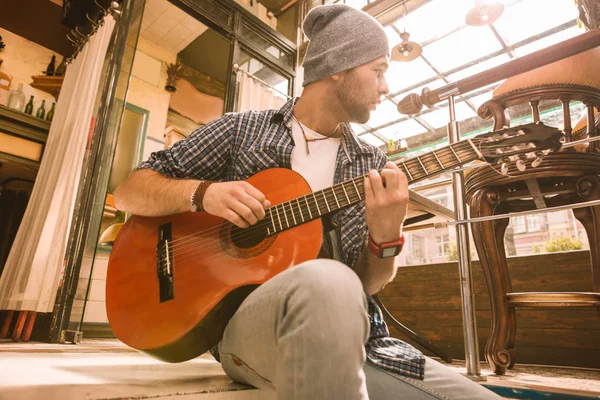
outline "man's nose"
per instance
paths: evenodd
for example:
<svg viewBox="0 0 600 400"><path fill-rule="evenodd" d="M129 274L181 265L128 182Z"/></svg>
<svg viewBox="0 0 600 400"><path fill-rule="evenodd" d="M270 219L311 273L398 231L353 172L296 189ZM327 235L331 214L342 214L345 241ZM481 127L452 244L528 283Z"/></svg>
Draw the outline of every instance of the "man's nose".
<svg viewBox="0 0 600 400"><path fill-rule="evenodd" d="M389 94L389 87L386 80L383 80L382 84L380 88L380 94L384 96Z"/></svg>

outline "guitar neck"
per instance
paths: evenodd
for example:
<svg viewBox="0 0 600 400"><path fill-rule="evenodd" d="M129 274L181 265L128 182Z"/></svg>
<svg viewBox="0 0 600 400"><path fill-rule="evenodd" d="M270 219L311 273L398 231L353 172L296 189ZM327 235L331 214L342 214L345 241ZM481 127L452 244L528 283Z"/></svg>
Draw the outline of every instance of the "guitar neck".
<svg viewBox="0 0 600 400"><path fill-rule="evenodd" d="M272 235L358 203L364 200L364 180L367 175L363 175L322 190L317 191L268 208L265 220L268 235ZM465 140L408 160L395 162L405 174L410 184L444 172L482 158L480 153L471 140Z"/></svg>

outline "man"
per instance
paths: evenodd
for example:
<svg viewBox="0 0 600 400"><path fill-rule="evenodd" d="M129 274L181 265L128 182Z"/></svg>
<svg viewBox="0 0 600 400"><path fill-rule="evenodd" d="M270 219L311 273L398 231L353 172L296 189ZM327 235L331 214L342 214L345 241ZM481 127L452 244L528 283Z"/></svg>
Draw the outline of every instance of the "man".
<svg viewBox="0 0 600 400"><path fill-rule="evenodd" d="M232 380L275 391L278 399L338 399L342 400L367 399L498 398L494 394L423 355L410 345L389 337L379 309L370 296L382 289L395 275L394 255L400 251L403 241L401 231L408 200L407 178L380 150L357 139L348 122L365 123L388 88L384 75L388 67L389 45L382 26L367 14L344 5L319 6L308 14L302 28L310 40L304 63L304 90L300 98L292 100L279 110L229 114L201 128L169 149L151 154L115 193L117 208L139 215L156 216L198 210L222 217L243 228L249 227L265 217L265 208L271 206L268 197L243 180L261 170L274 167L291 168L302 175L315 191L365 174L365 202L338 212L327 223L320 258L299 265L279 274L255 290L242 304L227 326L217 351L213 352Z"/></svg>

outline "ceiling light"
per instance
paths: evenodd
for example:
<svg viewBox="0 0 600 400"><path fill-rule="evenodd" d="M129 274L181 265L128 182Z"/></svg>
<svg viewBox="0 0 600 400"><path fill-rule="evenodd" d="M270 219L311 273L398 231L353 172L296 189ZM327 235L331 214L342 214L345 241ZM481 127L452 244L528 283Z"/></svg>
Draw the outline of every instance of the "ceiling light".
<svg viewBox="0 0 600 400"><path fill-rule="evenodd" d="M475 6L469 10L465 18L466 23L471 26L483 26L492 24L500 17L504 10L504 4L497 0L475 0Z"/></svg>
<svg viewBox="0 0 600 400"><path fill-rule="evenodd" d="M418 57L422 54L422 46L415 42L409 41L410 35L408 32L404 31L400 35L402 42L395 46L392 50L391 58L393 61L406 62L412 61Z"/></svg>

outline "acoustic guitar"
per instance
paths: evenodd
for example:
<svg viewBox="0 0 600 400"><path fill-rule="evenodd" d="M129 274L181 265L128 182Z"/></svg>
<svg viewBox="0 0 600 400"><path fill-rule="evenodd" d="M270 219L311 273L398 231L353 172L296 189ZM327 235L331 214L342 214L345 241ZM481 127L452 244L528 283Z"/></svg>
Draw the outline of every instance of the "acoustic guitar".
<svg viewBox="0 0 600 400"><path fill-rule="evenodd" d="M109 260L106 287L106 303L108 319L115 335L127 345L167 362L182 362L200 355L218 343L228 322L244 299L258 286L284 270L317 257L321 246L322 224L320 217L361 202L364 198L363 176L314 192L300 174L288 169L276 168L262 171L246 180L265 194L272 204L266 211L266 217L251 227L242 229L221 218L203 212L195 213L188 212L164 217L149 217L133 216L127 220L115 240ZM550 150L560 148L560 130L536 123L489 133L456 143L409 160L396 162L407 177L409 184L478 160L484 160L490 163L522 162L531 158L538 159Z"/></svg>

